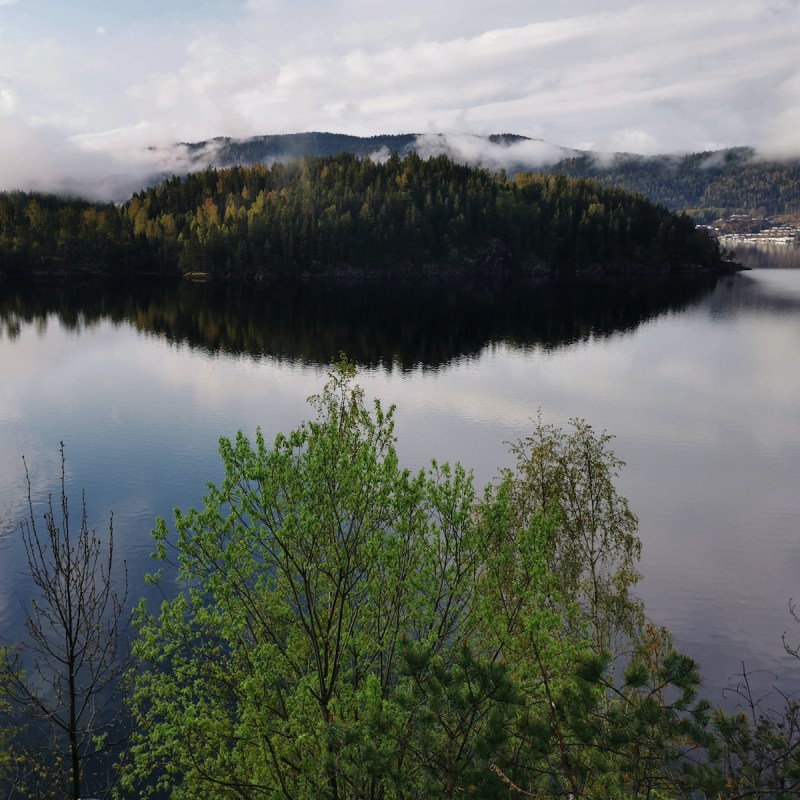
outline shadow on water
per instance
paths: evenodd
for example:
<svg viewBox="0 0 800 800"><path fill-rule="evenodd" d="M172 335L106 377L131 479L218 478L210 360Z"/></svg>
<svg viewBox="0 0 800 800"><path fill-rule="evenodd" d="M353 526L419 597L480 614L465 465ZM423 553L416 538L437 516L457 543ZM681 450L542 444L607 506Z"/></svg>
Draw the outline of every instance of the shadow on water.
<svg viewBox="0 0 800 800"><path fill-rule="evenodd" d="M106 320L210 352L265 356L307 364L325 364L344 352L360 366L437 369L457 359L476 355L489 343L506 343L517 347L538 346L546 348L634 329L643 322L667 312L677 312L701 300L715 286L716 278L682 279L536 287L501 284L458 286L450 284L419 286L409 284L393 285L276 284L265 286L152 281L133 284L6 284L0 300L0 334L13 338L30 325L42 330L51 314L67 329L78 330Z"/></svg>

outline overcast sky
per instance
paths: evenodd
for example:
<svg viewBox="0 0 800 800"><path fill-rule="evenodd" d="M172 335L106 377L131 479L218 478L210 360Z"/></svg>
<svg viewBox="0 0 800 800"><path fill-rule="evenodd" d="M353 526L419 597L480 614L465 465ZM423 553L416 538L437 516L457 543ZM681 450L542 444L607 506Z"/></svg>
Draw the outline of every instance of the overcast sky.
<svg viewBox="0 0 800 800"><path fill-rule="evenodd" d="M477 133L514 132L573 148L650 153L695 151L749 143L769 153L800 153L800 0L631 1L627 0L409 0L388 3L375 0L141 0L134 2L42 0L0 0L0 188L38 188L69 177L98 180L130 170L132 161L149 170L147 146L209 138L318 130L360 134L415 132Z"/></svg>

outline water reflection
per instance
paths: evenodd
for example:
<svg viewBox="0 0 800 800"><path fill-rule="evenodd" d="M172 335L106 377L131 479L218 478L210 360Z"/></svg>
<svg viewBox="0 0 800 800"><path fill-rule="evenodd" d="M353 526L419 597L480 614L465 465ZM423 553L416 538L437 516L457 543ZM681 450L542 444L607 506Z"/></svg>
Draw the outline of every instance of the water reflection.
<svg viewBox="0 0 800 800"><path fill-rule="evenodd" d="M715 696L744 658L749 668L765 667L800 685L800 662L786 658L779 639L792 624L787 612L789 597L800 595L800 270L758 270L714 281L578 287L563 291L475 286L470 289L362 286L267 286L244 290L229 286L152 283L125 287L4 285L0 291L0 453L0 521L18 519L25 496L19 456L29 456L37 503L56 485L58 440L66 440L71 495L86 487L93 523L102 529L112 508L121 556L128 558L133 588L150 568L152 519L200 503L206 480L220 479L217 437L262 426L268 441L309 416L305 398L321 389L328 361L344 349L361 364L359 380L368 395L397 405L398 450L402 464L416 470L434 458L460 462L474 469L479 488L511 461L505 443L530 434L530 419L540 407L546 421L560 424L577 415L616 435L615 450L627 463L619 487L639 516L644 549L640 592L656 622L672 628L679 646L701 661L708 692ZM25 589L18 579L25 555L12 543L0 554L0 635L13 629Z"/></svg>
<svg viewBox="0 0 800 800"><path fill-rule="evenodd" d="M724 278L719 283L715 292L709 297L709 305L714 314L730 316L746 312L760 312L778 315L794 315L800 312L800 288L797 281L797 273L792 271L760 270L756 273L742 273Z"/></svg>
<svg viewBox="0 0 800 800"><path fill-rule="evenodd" d="M773 244L772 243L748 244L744 243L732 245L731 249L735 251L736 257L743 265L752 269L767 268L800 268L800 242L793 244L787 243Z"/></svg>
<svg viewBox="0 0 800 800"><path fill-rule="evenodd" d="M52 314L67 331L78 331L105 319L213 353L274 357L307 364L326 364L343 352L362 366L396 366L405 371L415 367L436 368L458 359L477 355L489 342L549 347L633 329L644 321L667 312L676 312L697 301L713 285L715 278L535 288L502 284L458 286L287 284L247 286L152 282L110 287L104 284L59 285L8 284L0 302L0 331L10 338L18 336L23 326L34 326L41 335Z"/></svg>

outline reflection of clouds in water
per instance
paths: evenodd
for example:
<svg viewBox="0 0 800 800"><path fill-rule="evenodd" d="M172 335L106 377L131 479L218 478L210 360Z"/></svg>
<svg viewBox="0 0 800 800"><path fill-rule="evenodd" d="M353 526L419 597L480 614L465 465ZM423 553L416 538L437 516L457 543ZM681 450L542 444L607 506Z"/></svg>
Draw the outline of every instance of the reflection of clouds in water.
<svg viewBox="0 0 800 800"><path fill-rule="evenodd" d="M712 312L721 316L729 316L737 314L762 311L774 313L784 313L795 314L800 312L800 290L792 270L770 269L760 269L737 276L732 286L724 291L720 287L712 294L707 303Z"/></svg>
<svg viewBox="0 0 800 800"><path fill-rule="evenodd" d="M482 354L480 358L468 363L461 363L442 368L428 375L418 370L413 381L404 381L400 383L376 373L361 381L370 392L379 396L389 395L400 410L413 410L417 413L426 414L431 412L449 414L467 423L517 425L525 423L536 410L535 400L515 396L513 381L508 378L517 359L514 351L503 347Z"/></svg>
<svg viewBox="0 0 800 800"><path fill-rule="evenodd" d="M709 666L711 686L720 685L743 656L753 666L764 665L784 673L793 668L783 660L779 637L789 622L786 613L787 598L797 593L798 542L800 451L800 368L800 327L796 316L766 312L711 320L701 308L680 317L658 319L629 334L582 343L548 352L531 348L523 354L503 346L483 353L478 366L449 368L441 383L412 383L398 401L402 415L412 408L420 441L437 435L436 426L446 425L475 434L477 425L503 429L506 439L525 435L537 406L542 405L547 419L563 424L570 415L584 416L599 430L605 428L616 436L615 449L628 463L620 484L642 520L646 577L642 589L661 622L668 622ZM695 637L699 619L714 620L717 650L709 649L709 636ZM766 282L765 293L777 293L769 274L747 279ZM793 274L794 284L778 295L785 298L800 288L800 273ZM494 448L495 460L502 457L501 448Z"/></svg>
<svg viewBox="0 0 800 800"><path fill-rule="evenodd" d="M712 401L723 379L728 402L708 408L711 422L729 420L741 404L790 403L800 390L800 374L779 367L793 358L796 326L790 318L712 327L692 316L677 327L669 321L647 323L634 334L617 335L548 350L501 345L487 346L478 358L456 363L429 374L417 368L412 379L399 380L389 371L362 372L361 381L379 396L391 388L392 400L402 406L446 410L465 420L486 424L500 420L512 425L525 423L539 405L560 407L566 415L581 414L590 418L621 401L644 408L655 408L660 395L686 399L682 416L694 417ZM159 413L146 402L152 387L169 387L187 408L222 410L245 406L251 398L268 397L283 407L304 406L306 397L318 389L326 369L264 359L237 358L193 352L155 340L143 347L142 336L126 328L103 323L93 336L81 336L81 348L75 348L75 335L53 330L44 345L29 327L13 345L3 347L4 372L11 379L0 392L0 418L19 421L23 411L55 392L66 404L87 402L102 409L111 422L119 425L135 397L137 414ZM11 388L35 379L35 387L28 396ZM730 372L729 377L707 369L709 360ZM81 399L87 389L86 380L91 382L90 400ZM644 418L650 436L654 419ZM628 429L637 424L635 416L624 424ZM753 424L769 421L758 417Z"/></svg>

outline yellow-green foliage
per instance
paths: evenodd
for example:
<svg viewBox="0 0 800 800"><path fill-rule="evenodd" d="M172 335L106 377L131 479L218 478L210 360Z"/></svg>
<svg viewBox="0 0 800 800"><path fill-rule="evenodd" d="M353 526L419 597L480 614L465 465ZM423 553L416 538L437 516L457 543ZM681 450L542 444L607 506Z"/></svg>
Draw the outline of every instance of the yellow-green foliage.
<svg viewBox="0 0 800 800"><path fill-rule="evenodd" d="M10 271L77 269L124 272L145 271L224 274L235 277L316 272L346 266L383 274L405 274L411 269L461 273L473 269L523 272L532 260L548 262L556 274L568 275L592 264L664 265L689 263L712 267L719 264L718 247L685 216L675 215L641 197L588 180L520 173L513 179L454 163L442 156L425 160L413 153L402 159L394 155L382 164L348 155L309 158L292 163L205 171L169 181L137 194L119 208L17 193L0 196L0 267ZM479 258L486 248L501 244L501 261L489 267Z"/></svg>
<svg viewBox="0 0 800 800"><path fill-rule="evenodd" d="M520 478L510 473L478 500L469 473L459 466L437 465L415 474L400 468L394 446L393 410L366 404L348 363L339 363L321 394L311 399L316 418L268 446L259 431L253 444L242 434L220 443L226 478L210 487L201 509L175 513L176 539L162 520L155 531L158 558L163 565L153 582L178 580L179 594L156 609L140 606L134 710L140 724L123 786L138 796L242 798L505 798L509 781L534 796L601 797L610 785L634 799L676 781L671 773L694 732L682 719L693 714L693 662L665 647L640 658L629 682L615 678L597 627L598 609L572 593L572 574L593 576L600 596L610 592L606 577L613 577L614 599L636 575L626 564L639 554L631 516L622 515L620 537L607 533L602 575L577 560L593 556L576 549L567 561L553 561L555 539L569 521L549 504L519 510ZM589 468L617 470L607 439L579 425L578 442L592 444ZM639 652L630 614L618 632L605 616L602 631L622 635ZM668 687L661 702L653 703L655 686Z"/></svg>

